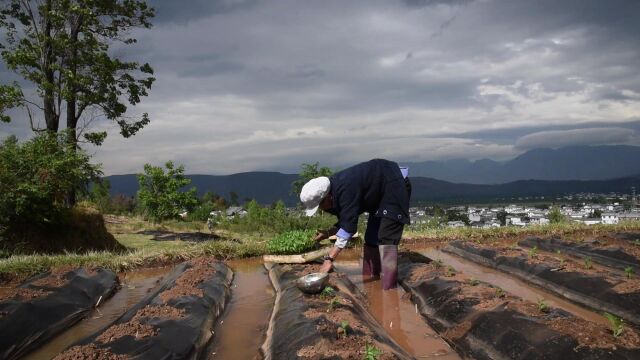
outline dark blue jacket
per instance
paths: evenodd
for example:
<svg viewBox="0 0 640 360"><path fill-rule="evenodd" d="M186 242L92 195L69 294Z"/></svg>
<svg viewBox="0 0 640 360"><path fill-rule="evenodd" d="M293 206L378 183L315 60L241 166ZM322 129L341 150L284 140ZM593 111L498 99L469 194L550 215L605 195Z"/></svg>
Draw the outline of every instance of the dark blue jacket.
<svg viewBox="0 0 640 360"><path fill-rule="evenodd" d="M351 234L356 232L359 215L366 211L378 217L385 217L406 224L410 224L409 211L409 193L404 179L397 163L382 159L374 159L343 170L330 177L330 191L333 198L333 209L328 211L338 217L338 226Z"/></svg>

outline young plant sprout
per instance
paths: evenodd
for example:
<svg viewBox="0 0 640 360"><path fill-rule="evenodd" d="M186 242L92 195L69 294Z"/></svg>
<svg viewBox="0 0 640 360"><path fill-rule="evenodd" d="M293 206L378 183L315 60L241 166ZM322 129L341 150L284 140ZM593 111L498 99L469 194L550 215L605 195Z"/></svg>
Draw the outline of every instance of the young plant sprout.
<svg viewBox="0 0 640 360"><path fill-rule="evenodd" d="M378 360L382 352L381 350L372 345L366 344L365 347L364 355L363 360Z"/></svg>
<svg viewBox="0 0 640 360"><path fill-rule="evenodd" d="M469 284L472 286L476 286L479 285L480 281L474 278L472 278L469 280Z"/></svg>
<svg viewBox="0 0 640 360"><path fill-rule="evenodd" d="M502 298L506 296L505 292L504 291L504 290L499 287L497 287L495 291L497 297Z"/></svg>
<svg viewBox="0 0 640 360"><path fill-rule="evenodd" d="M538 250L537 246L535 246L529 250L528 253L529 257L534 258L537 256L537 252Z"/></svg>
<svg viewBox="0 0 640 360"><path fill-rule="evenodd" d="M556 254L560 256L562 253L562 251L560 250L556 250Z"/></svg>
<svg viewBox="0 0 640 360"><path fill-rule="evenodd" d="M591 257L588 257L588 256L584 258L584 264L586 269L592 269L593 267L592 261Z"/></svg>
<svg viewBox="0 0 640 360"><path fill-rule="evenodd" d="M446 270L445 275L447 277L455 276L456 272L455 268L451 267L453 266L448 266Z"/></svg>
<svg viewBox="0 0 640 360"><path fill-rule="evenodd" d="M330 312L334 310L337 306L341 304L338 298L339 297L334 297L330 302L327 308L327 312Z"/></svg>
<svg viewBox="0 0 640 360"><path fill-rule="evenodd" d="M603 316L608 320L610 324L610 328L612 331L612 335L616 338L618 337L623 333L624 329L624 324L623 326L624 321L620 318L614 315L604 311Z"/></svg>
<svg viewBox="0 0 640 360"><path fill-rule="evenodd" d="M348 333L350 329L349 322L347 321L341 321L341 323L338 329L338 334L343 336L345 339L348 335Z"/></svg>
<svg viewBox="0 0 640 360"><path fill-rule="evenodd" d="M540 298L537 303L539 311L545 313L549 311L549 307L544 298Z"/></svg>
<svg viewBox="0 0 640 360"><path fill-rule="evenodd" d="M519 247L517 242L513 242L510 246L510 249L515 250L519 248L517 247Z"/></svg>
<svg viewBox="0 0 640 360"><path fill-rule="evenodd" d="M320 295L321 298L326 299L333 297L334 297L336 292L335 289L330 286L326 286L322 291Z"/></svg>
<svg viewBox="0 0 640 360"><path fill-rule="evenodd" d="M626 267L624 270L626 275L628 279L630 279L632 278L634 273L634 269L631 267Z"/></svg>
<svg viewBox="0 0 640 360"><path fill-rule="evenodd" d="M439 268L443 266L443 261L438 259L433 261L433 264L435 268Z"/></svg>

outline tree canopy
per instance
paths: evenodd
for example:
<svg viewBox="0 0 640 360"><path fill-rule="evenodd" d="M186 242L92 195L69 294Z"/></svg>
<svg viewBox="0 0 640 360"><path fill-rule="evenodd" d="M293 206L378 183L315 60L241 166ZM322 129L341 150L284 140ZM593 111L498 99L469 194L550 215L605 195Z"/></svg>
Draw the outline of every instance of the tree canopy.
<svg viewBox="0 0 640 360"><path fill-rule="evenodd" d="M328 167L320 167L319 162L318 162L312 164L306 163L301 164L301 171L297 180L292 183L291 194L298 195L305 183L314 178L324 176L328 177L332 175L333 171Z"/></svg>

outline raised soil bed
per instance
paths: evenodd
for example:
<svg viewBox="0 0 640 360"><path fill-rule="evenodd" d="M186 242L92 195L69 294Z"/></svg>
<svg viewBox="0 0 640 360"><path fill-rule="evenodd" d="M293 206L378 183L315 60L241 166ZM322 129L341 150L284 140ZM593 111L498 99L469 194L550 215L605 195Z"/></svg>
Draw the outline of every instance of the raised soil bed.
<svg viewBox="0 0 640 360"><path fill-rule="evenodd" d="M116 320L110 325L76 344L55 358L57 360L83 360L96 359L115 360L132 358L153 360L158 359L195 359L204 358L204 353L213 335L212 329L215 321L222 312L230 295L230 289L233 273L226 265L212 258L199 258L176 266L175 270L165 278L160 286Z"/></svg>
<svg viewBox="0 0 640 360"><path fill-rule="evenodd" d="M83 268L75 269L66 267L35 277L16 287L4 288L0 291L0 359L16 359L28 353L56 335L69 328L87 315L100 302L106 301L116 290L118 283L116 274L109 270L100 269L88 270Z"/></svg>
<svg viewBox="0 0 640 360"><path fill-rule="evenodd" d="M411 294L411 298L426 321L461 355L480 359L640 359L640 337L634 329L627 327L620 336L614 337L608 328L576 317L564 311L525 301L489 284L469 278L453 269L437 262L416 262L412 259L401 261L400 270L401 285Z"/></svg>
<svg viewBox="0 0 640 360"><path fill-rule="evenodd" d="M295 282L299 277L319 270L320 265L280 265L266 264L270 279L276 292L276 298L265 341L261 350L265 360L290 359L362 359L367 348L383 351L378 359L411 359L411 356L391 339L365 308L366 300L345 276L334 273L330 274L329 286L336 291L331 294L308 295L303 293L296 287Z"/></svg>
<svg viewBox="0 0 640 360"><path fill-rule="evenodd" d="M543 254L531 249L525 250L518 247L498 247L494 248L460 241L453 241L443 251L457 255L474 262L500 270L520 278L532 284L542 287L577 303L599 311L605 311L620 317L636 325L640 325L640 280L636 278L628 279L622 274L593 266L587 259L580 262L560 255Z"/></svg>

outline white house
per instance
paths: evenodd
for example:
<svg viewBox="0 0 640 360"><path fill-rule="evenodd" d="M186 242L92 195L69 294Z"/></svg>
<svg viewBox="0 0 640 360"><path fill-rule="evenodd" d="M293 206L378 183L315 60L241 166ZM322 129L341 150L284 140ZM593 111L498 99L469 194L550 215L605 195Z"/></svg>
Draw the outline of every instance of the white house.
<svg viewBox="0 0 640 360"><path fill-rule="evenodd" d="M619 218L617 213L616 213L607 212L602 214L602 223L605 224L618 224L619 222Z"/></svg>
<svg viewBox="0 0 640 360"><path fill-rule="evenodd" d="M455 228L464 227L465 225L465 223L461 221L449 221L448 223L447 221L447 226L451 228Z"/></svg>

